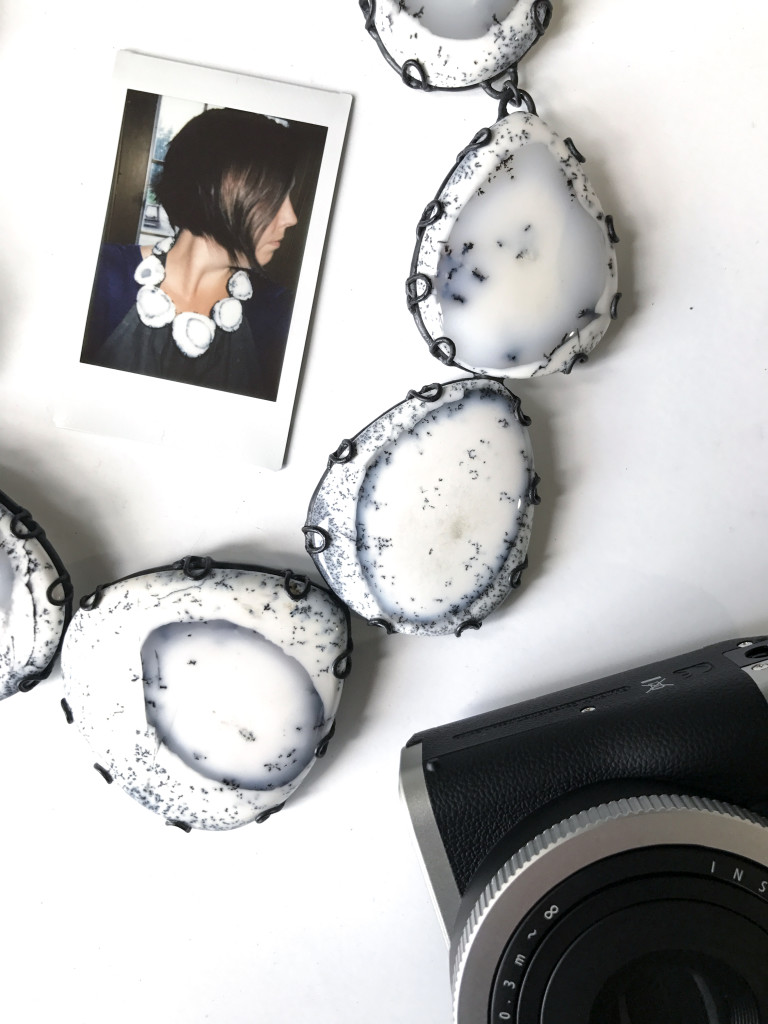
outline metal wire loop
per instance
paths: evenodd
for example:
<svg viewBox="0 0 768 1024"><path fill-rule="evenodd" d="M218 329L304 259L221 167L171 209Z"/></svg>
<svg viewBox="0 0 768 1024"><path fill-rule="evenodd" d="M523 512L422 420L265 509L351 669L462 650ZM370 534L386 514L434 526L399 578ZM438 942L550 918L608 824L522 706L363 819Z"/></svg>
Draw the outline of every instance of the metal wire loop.
<svg viewBox="0 0 768 1024"><path fill-rule="evenodd" d="M516 87L504 91L500 100L498 108L498 120L502 119L510 113L509 108L510 102L516 110L520 110L524 106L528 113L535 115L537 113L535 104L529 93Z"/></svg>
<svg viewBox="0 0 768 1024"><path fill-rule="evenodd" d="M94 763L93 767L97 770L97 771L108 784L112 784L114 780L113 777L109 771L98 763Z"/></svg>
<svg viewBox="0 0 768 1024"><path fill-rule="evenodd" d="M614 320L618 318L618 310L619 302L622 296L622 292L618 292L614 294L611 302L610 311L610 317Z"/></svg>
<svg viewBox="0 0 768 1024"><path fill-rule="evenodd" d="M549 26L552 17L553 9L551 0L536 0L533 7L533 15L537 30L540 35L544 33Z"/></svg>
<svg viewBox="0 0 768 1024"><path fill-rule="evenodd" d="M25 693L31 691L41 680L41 676L30 676L21 681L18 686L19 692Z"/></svg>
<svg viewBox="0 0 768 1024"><path fill-rule="evenodd" d="M412 58L404 62L401 69L401 78L405 85L411 88L426 91L431 91L435 88L428 82L423 65L416 59Z"/></svg>
<svg viewBox="0 0 768 1024"><path fill-rule="evenodd" d="M566 137L563 141L565 145L573 157L580 163L586 162L586 158L582 155L575 145L571 137Z"/></svg>
<svg viewBox="0 0 768 1024"><path fill-rule="evenodd" d="M528 558L526 556L521 563L512 570L510 581L510 585L512 589L517 589L521 584L523 571L528 567Z"/></svg>
<svg viewBox="0 0 768 1024"><path fill-rule="evenodd" d="M443 388L442 384L436 382L431 384L426 385L419 390L408 390L407 399L418 398L425 402L433 402L439 400L443 393Z"/></svg>
<svg viewBox="0 0 768 1024"><path fill-rule="evenodd" d="M208 556L187 556L181 562L180 567L186 577L196 581L204 579L211 572L212 566L212 559Z"/></svg>
<svg viewBox="0 0 768 1024"><path fill-rule="evenodd" d="M373 27L373 22L375 11L375 4L374 0L359 0L359 6L365 17L365 27L369 32Z"/></svg>
<svg viewBox="0 0 768 1024"><path fill-rule="evenodd" d="M388 635L394 634L395 630L392 624L387 620L381 617L369 619L368 624L382 629Z"/></svg>
<svg viewBox="0 0 768 1024"><path fill-rule="evenodd" d="M192 826L188 823L181 820L173 819L167 819L165 825L175 827L188 834L192 831Z"/></svg>
<svg viewBox="0 0 768 1024"><path fill-rule="evenodd" d="M305 549L311 555L322 553L330 546L332 538L328 532L321 527L317 526L306 525L301 529L305 536Z"/></svg>
<svg viewBox="0 0 768 1024"><path fill-rule="evenodd" d="M275 814L282 810L286 803L281 803L259 815L255 820L255 824L262 824Z"/></svg>
<svg viewBox="0 0 768 1024"><path fill-rule="evenodd" d="M102 598L104 587L103 585L98 585L92 593L81 598L79 604L80 610L89 611L96 609L99 605Z"/></svg>
<svg viewBox="0 0 768 1024"><path fill-rule="evenodd" d="M456 164L458 164L469 154L475 150L483 147L490 143L494 135L489 127L484 127L477 132L471 141L456 157Z"/></svg>
<svg viewBox="0 0 768 1024"><path fill-rule="evenodd" d="M351 649L347 649L334 660L332 668L333 673L336 678L342 680L346 679L350 674L352 666Z"/></svg>
<svg viewBox="0 0 768 1024"><path fill-rule="evenodd" d="M45 536L43 529L33 518L30 512L25 509L20 509L12 518L10 524L10 530L14 537L21 540L40 538Z"/></svg>
<svg viewBox="0 0 768 1024"><path fill-rule="evenodd" d="M331 740L334 737L336 729L336 721L334 720L329 731L318 744L315 750L315 757L319 759L323 758L326 754Z"/></svg>
<svg viewBox="0 0 768 1024"><path fill-rule="evenodd" d="M490 96L498 101L502 98L505 88L509 86L517 88L519 80L517 64L513 64L510 68L498 75L494 78L482 83L483 90ZM502 79L500 85L495 84Z"/></svg>
<svg viewBox="0 0 768 1024"><path fill-rule="evenodd" d="M513 412L517 421L523 426L529 426L531 423L531 418L526 415L522 410L521 399L515 395L511 395L513 402Z"/></svg>
<svg viewBox="0 0 768 1024"><path fill-rule="evenodd" d="M62 709L64 713L67 724L73 724L74 720L74 716L70 706L66 698L62 698L60 702Z"/></svg>
<svg viewBox="0 0 768 1024"><path fill-rule="evenodd" d="M455 366L455 361L456 347L454 342L445 336L437 339L433 339L429 341L428 345L431 355L437 358L443 363L448 366Z"/></svg>
<svg viewBox="0 0 768 1024"><path fill-rule="evenodd" d="M541 499L538 493L537 488L541 480L538 474L534 471L526 496L529 503L535 506L541 504Z"/></svg>
<svg viewBox="0 0 768 1024"><path fill-rule="evenodd" d="M480 629L482 624L478 619L470 618L459 625L455 631L455 636L459 637L468 629L476 630Z"/></svg>
<svg viewBox="0 0 768 1024"><path fill-rule="evenodd" d="M292 570L286 570L283 575L283 583L285 591L292 600L298 601L304 598L308 593L311 587L311 582L307 576L295 574Z"/></svg>
<svg viewBox="0 0 768 1024"><path fill-rule="evenodd" d="M423 301L432 294L433 286L432 281L430 277L422 273L414 273L408 277L405 284L407 305L410 310Z"/></svg>
<svg viewBox="0 0 768 1024"><path fill-rule="evenodd" d="M72 597L73 591L71 580L68 573L64 573L50 584L46 591L46 597L49 603L57 607L61 607L69 603ZM62 593L62 597L57 597L54 593L57 587L61 587Z"/></svg>
<svg viewBox="0 0 768 1024"><path fill-rule="evenodd" d="M609 239L614 244L618 244L620 240L616 232L613 215L605 215L605 224Z"/></svg>
<svg viewBox="0 0 768 1024"><path fill-rule="evenodd" d="M420 235L426 227L430 226L437 222L445 213L445 207L441 200L436 198L429 203L424 210L422 216L417 225L417 234Z"/></svg>
<svg viewBox="0 0 768 1024"><path fill-rule="evenodd" d="M340 443L336 450L329 456L328 465L348 463L356 456L356 446L352 440L345 438Z"/></svg>
<svg viewBox="0 0 768 1024"><path fill-rule="evenodd" d="M579 351L574 354L568 364L562 370L563 374L567 375L571 373L575 365L584 363L588 361L588 354L582 351Z"/></svg>

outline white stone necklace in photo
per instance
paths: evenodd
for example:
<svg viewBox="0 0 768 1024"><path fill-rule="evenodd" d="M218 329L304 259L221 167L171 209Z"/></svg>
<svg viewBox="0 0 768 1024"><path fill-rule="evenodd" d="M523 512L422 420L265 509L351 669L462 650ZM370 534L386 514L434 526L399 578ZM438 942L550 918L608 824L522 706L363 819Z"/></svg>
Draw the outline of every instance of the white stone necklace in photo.
<svg viewBox="0 0 768 1024"><path fill-rule="evenodd" d="M226 332L234 332L241 326L243 315L241 302L249 299L252 295L252 286L247 272L243 270L234 270L227 283L228 296L214 303L210 316L188 311L177 312L174 302L161 287L166 275L165 260L177 238L170 236L155 244L150 255L140 262L133 277L140 286L136 301L137 312L142 323L151 328L162 328L170 325L173 339L180 351L187 357L196 358L205 353L213 342L217 327Z"/></svg>

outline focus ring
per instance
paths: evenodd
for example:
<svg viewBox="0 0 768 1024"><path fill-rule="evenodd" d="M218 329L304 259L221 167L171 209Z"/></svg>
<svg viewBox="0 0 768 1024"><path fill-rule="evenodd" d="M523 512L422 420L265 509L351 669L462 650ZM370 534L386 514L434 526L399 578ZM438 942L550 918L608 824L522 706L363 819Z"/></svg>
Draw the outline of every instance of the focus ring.
<svg viewBox="0 0 768 1024"><path fill-rule="evenodd" d="M489 917L498 916L500 905L508 896L510 887L531 871L548 854L599 829L614 832L624 824L635 824L638 819L674 817L688 822L692 816L699 820L703 817L711 822L726 822L759 834L760 840L753 845L763 848L761 860L765 860L765 820L736 806L694 796L659 794L623 799L591 807L556 824L537 836L505 862L488 883L470 911L457 946L453 964L454 1020L459 1024L476 1024L485 1019L480 1008L487 1007L488 978L478 978L473 959L492 965L483 968L492 973L502 949L488 948ZM670 830L679 833L679 838L669 835L670 829L656 830L648 825L648 846L659 842L688 843L689 827ZM630 843L614 836L611 847L592 857L592 861L601 859L601 855L644 846L644 840L630 837ZM533 894L537 899L571 872L562 870L546 888ZM515 913L522 917L528 908L524 901L530 893L521 894L522 903L515 902ZM574 863L573 868L579 870L584 863Z"/></svg>

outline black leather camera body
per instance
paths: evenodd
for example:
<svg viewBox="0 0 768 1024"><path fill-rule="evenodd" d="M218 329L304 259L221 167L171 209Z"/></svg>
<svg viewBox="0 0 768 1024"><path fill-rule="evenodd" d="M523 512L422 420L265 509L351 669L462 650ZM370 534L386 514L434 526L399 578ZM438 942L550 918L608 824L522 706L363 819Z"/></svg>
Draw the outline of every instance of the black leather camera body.
<svg viewBox="0 0 768 1024"><path fill-rule="evenodd" d="M726 642L414 735L401 754L401 785L430 887L450 948L456 1024L662 1024L765 1024L768 1020L768 820L768 664L768 638L758 637Z"/></svg>

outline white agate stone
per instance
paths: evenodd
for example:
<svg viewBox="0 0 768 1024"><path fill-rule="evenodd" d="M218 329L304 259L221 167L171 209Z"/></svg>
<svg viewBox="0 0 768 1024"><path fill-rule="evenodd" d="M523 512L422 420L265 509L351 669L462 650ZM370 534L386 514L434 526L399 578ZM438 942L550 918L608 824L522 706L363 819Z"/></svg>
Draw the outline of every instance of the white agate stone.
<svg viewBox="0 0 768 1024"><path fill-rule="evenodd" d="M599 342L610 323L617 280L615 252L604 214L574 152L536 116L528 112L509 115L492 127L490 142L468 152L453 171L437 199L438 216L425 226L417 248L415 272L430 280L430 291L413 309L432 339L449 338L456 347L455 363L472 371L510 377L529 377L571 368L575 357L585 357Z"/></svg>
<svg viewBox="0 0 768 1024"><path fill-rule="evenodd" d="M245 301L251 298L253 293L253 289L249 275L243 270L237 270L229 279L227 286L229 294L234 298Z"/></svg>
<svg viewBox="0 0 768 1024"><path fill-rule="evenodd" d="M134 272L134 280L140 285L150 285L157 286L165 279L165 268L158 256L152 253L141 261Z"/></svg>
<svg viewBox="0 0 768 1024"><path fill-rule="evenodd" d="M171 323L176 315L175 305L168 295L159 288L153 285L144 285L137 291L137 310L140 320L148 327L162 327Z"/></svg>
<svg viewBox="0 0 768 1024"><path fill-rule="evenodd" d="M212 311L212 315L214 323L223 330L229 332L235 331L241 324L243 315L241 302L237 298L231 297L226 299L220 300L215 304Z"/></svg>
<svg viewBox="0 0 768 1024"><path fill-rule="evenodd" d="M173 321L172 336L178 347L184 354L192 358L198 357L207 351L214 339L215 333L215 324L209 317L193 312L186 311L176 315Z"/></svg>
<svg viewBox="0 0 768 1024"><path fill-rule="evenodd" d="M368 23L391 58L400 68L412 61L417 61L423 71L424 85L440 88L463 88L496 78L518 61L536 41L548 23L551 7L542 0L391 0L368 0L366 5ZM420 79L422 73L405 68L410 77Z"/></svg>
<svg viewBox="0 0 768 1024"><path fill-rule="evenodd" d="M28 517L24 519L14 518L20 510L4 495L0 495L0 699L27 688L46 676L57 653L71 611L71 601L62 584L66 577L44 536L26 536L34 525Z"/></svg>
<svg viewBox="0 0 768 1024"><path fill-rule="evenodd" d="M330 587L356 612L397 632L438 636L480 623L519 582L530 535L536 482L530 442L517 399L497 380L474 378L425 389L378 418L333 456L312 500L305 528L308 549Z"/></svg>
<svg viewBox="0 0 768 1024"><path fill-rule="evenodd" d="M152 253L157 256L164 255L168 253L175 243L176 239L174 235L169 235L158 240L153 246Z"/></svg>
<svg viewBox="0 0 768 1024"><path fill-rule="evenodd" d="M214 565L201 579L186 575L180 566L135 576L100 589L95 608L82 607L73 617L61 655L66 698L73 720L94 751L99 766L140 803L173 822L200 829L230 829L255 820L282 805L304 779L333 724L351 649L348 613L331 594L303 579L292 597L281 573Z"/></svg>

